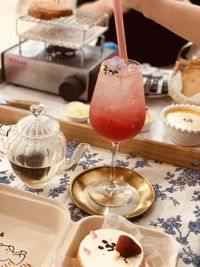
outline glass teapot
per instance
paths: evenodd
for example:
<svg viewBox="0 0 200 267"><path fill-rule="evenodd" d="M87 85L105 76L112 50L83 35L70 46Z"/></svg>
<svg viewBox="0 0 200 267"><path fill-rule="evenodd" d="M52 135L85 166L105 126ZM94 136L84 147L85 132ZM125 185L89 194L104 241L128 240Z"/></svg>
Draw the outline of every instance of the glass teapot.
<svg viewBox="0 0 200 267"><path fill-rule="evenodd" d="M79 161L83 153L88 149L89 145L84 143L79 144L71 159L66 159L67 145L64 134L61 132L59 123L55 120L43 114L44 110L44 106L40 104L41 105L35 106L36 105L31 106L30 111L33 113L19 120L17 124L9 126L0 126L0 135L4 137L4 141L6 149L6 155L15 173L23 182L31 187L41 187L52 179L55 175L59 174L63 171L65 171L71 167Z"/></svg>

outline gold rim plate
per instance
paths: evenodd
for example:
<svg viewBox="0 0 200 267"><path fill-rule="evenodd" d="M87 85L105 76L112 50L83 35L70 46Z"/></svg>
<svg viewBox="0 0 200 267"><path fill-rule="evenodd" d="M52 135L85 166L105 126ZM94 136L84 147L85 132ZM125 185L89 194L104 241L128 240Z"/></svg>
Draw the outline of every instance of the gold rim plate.
<svg viewBox="0 0 200 267"><path fill-rule="evenodd" d="M97 180L105 178L109 176L109 170L110 170L109 166L104 166L102 167L97 167L89 169L81 173L74 178L70 187L70 194L73 201L79 208L92 215L106 215L109 211L104 207L102 205L102 209L100 209L92 203L88 194L88 185ZM116 178L127 182L133 189L137 196L137 202L135 205L131 206L129 210L123 211L119 214L127 218L131 218L136 217L142 214L148 210L154 202L155 198L155 194L152 186L150 182L144 177L138 173L130 169L118 167L116 167Z"/></svg>

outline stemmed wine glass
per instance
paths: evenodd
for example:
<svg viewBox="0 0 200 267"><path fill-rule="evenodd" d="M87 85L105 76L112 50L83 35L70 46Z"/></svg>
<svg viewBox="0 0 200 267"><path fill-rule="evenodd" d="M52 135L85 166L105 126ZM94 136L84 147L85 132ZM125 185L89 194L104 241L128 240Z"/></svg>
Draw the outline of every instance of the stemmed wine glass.
<svg viewBox="0 0 200 267"><path fill-rule="evenodd" d="M132 201L134 197L134 189L125 181L116 178L115 171L115 167L116 155L118 151L120 142L122 142L134 137L139 133L144 124L145 118L145 103L143 83L142 73L140 64L136 61L130 60L126 63L120 58L116 56L103 62L98 76L94 92L91 101L89 118L92 126L101 137L112 142L112 157L110 169L110 177L105 177L105 179L96 180L89 185L88 192L90 198L97 205L107 207L113 209L126 205Z"/></svg>

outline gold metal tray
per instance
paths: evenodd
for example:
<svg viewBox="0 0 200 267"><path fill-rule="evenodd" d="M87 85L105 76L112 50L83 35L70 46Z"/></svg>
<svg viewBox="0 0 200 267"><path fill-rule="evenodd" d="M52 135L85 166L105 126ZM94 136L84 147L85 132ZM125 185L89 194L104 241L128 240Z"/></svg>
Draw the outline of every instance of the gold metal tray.
<svg viewBox="0 0 200 267"><path fill-rule="evenodd" d="M101 167L96 167L83 172L74 178L70 187L70 191L71 197L75 204L81 209L90 214L95 215L107 215L108 211L107 207L102 206L102 209L92 203L89 197L87 189L89 184L93 182L98 179L104 178L109 176L109 166L103 166ZM138 200L137 204L130 208L130 210L125 210L121 215L127 218L131 218L136 217L144 213L150 208L153 203L155 198L155 194L151 184L149 181L138 173L130 169L117 167L116 172L117 179L123 180L127 182L134 190L137 196Z"/></svg>

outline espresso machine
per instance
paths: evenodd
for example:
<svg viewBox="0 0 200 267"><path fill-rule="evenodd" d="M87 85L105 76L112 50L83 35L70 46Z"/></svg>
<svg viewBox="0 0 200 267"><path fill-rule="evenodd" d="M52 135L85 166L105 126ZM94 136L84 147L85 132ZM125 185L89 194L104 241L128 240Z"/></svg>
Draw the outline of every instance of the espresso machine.
<svg viewBox="0 0 200 267"><path fill-rule="evenodd" d="M44 91L54 94L60 95L67 101L81 100L79 101L89 102L92 96L99 69L102 61L112 56L115 51L104 47L104 34L108 27L108 16L104 13L82 10L77 10L70 16L46 21L34 18L30 16L26 15L19 17L16 22L16 29L19 39L19 43L3 52L1 56L2 66L2 72L3 78L9 83L37 90Z"/></svg>

